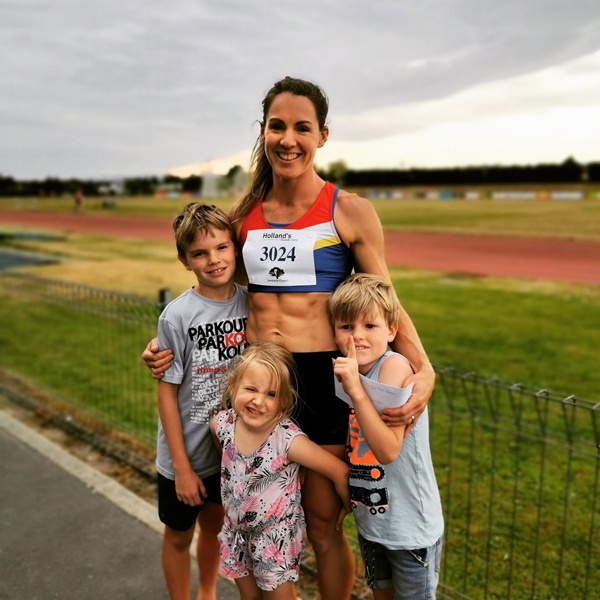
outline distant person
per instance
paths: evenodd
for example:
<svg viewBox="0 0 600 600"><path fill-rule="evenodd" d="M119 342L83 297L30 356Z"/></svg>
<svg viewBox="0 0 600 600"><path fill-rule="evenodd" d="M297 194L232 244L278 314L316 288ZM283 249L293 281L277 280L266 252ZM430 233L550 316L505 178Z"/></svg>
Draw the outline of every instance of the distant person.
<svg viewBox="0 0 600 600"><path fill-rule="evenodd" d="M215 447L210 429L210 421L219 408L222 394L232 360L244 349L248 307L246 289L234 283L237 251L229 217L217 207L191 202L175 219L173 223L179 262L196 276L197 284L169 303L159 318L158 329L158 346L173 350L172 363L158 383L159 426L157 439L158 505L159 517L165 526L162 549L162 562L167 587L172 600L189 600L191 586L190 563L190 547L197 521L200 528L197 549L199 577L198 600L215 600L219 563L219 534L223 520L220 490L220 457Z"/></svg>
<svg viewBox="0 0 600 600"><path fill-rule="evenodd" d="M413 373L407 358L388 349L388 344L396 338L400 306L393 286L383 277L355 273L347 279L331 294L327 304L336 341L344 357L335 359L333 370L352 402L349 430L348 458L350 466L350 494L368 586L373 590L375 600L429 600L435 598L438 582L444 524L440 497L431 458L427 407L417 423L405 437L405 425L389 427L382 419L362 385L359 374L370 380L398 388L404 388Z"/></svg>
<svg viewBox="0 0 600 600"><path fill-rule="evenodd" d="M225 514L224 527L219 537L221 544L221 574L234 579L243 600L266 598L285 600L295 598L294 583L299 577L299 566L303 548L304 516L301 504L300 467L304 466L331 480L340 500L340 511L336 518L336 528L341 529L343 517L350 509L348 490L348 468L345 463L309 440L291 419L295 398L295 367L292 355L280 345L270 342L257 342L246 348L229 377L224 404L231 407L218 413L211 427L222 449L221 490Z"/></svg>
<svg viewBox="0 0 600 600"><path fill-rule="evenodd" d="M74 208L75 212L78 212L83 208L84 196L83 190L81 188L77 188L74 193L73 195L74 201Z"/></svg>
<svg viewBox="0 0 600 600"><path fill-rule="evenodd" d="M275 341L293 353L299 375L298 391L300 398L294 420L310 439L339 458L344 458L348 428L348 407L335 396L332 359L340 355L327 315L326 302L331 292L353 271L377 274L389 279L384 253L384 238L381 223L371 202L323 180L316 172L314 162L317 151L328 139L328 99L321 88L306 80L286 77L274 84L263 99L261 127L252 158L252 173L247 194L233 208L231 215L243 256L238 282L248 282L250 308L247 333L248 342ZM349 600L354 580L354 556L344 532L335 528L340 502L330 480L309 469L303 484L303 503L307 524L307 534L315 553L320 596L324 600ZM434 386L435 374L413 324L406 312L401 308L399 332L391 346L411 360L413 395L403 408L387 411L383 418L392 425L406 425L406 433L415 425L425 408ZM157 379L171 360L170 352L159 352L155 342L150 342L142 356Z"/></svg>

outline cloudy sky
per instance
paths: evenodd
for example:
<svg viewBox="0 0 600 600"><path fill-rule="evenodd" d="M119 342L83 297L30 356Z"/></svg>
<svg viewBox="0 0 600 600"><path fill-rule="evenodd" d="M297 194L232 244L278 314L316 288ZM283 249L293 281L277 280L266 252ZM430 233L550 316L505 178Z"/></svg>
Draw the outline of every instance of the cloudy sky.
<svg viewBox="0 0 600 600"><path fill-rule="evenodd" d="M582 162L600 161L600 1L591 0L304 0L296 2L259 0L0 0L0 174L22 179L52 176L88 178L164 174L176 167L207 162L217 171L245 160L257 136L262 97L275 81L289 74L319 83L330 97L330 139L317 155L317 164L324 167L341 158L352 168L415 167L560 162L570 155Z"/></svg>

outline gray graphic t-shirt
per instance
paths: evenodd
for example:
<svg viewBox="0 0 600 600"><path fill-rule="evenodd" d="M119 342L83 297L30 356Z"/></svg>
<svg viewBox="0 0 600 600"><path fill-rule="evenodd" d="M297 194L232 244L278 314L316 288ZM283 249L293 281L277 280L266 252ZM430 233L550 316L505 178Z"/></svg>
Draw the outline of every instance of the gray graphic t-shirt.
<svg viewBox="0 0 600 600"><path fill-rule="evenodd" d="M158 343L161 350L169 348L174 352L173 364L165 373L163 381L179 385L178 405L186 451L192 467L199 477L205 477L220 471L220 458L214 446L209 424L211 418L219 410L223 391L231 363L245 348L245 334L248 311L247 289L236 284L235 295L227 301L214 301L201 296L191 288L167 305L159 319L158 328ZM159 417L156 466L160 474L170 479L176 478L162 425Z"/></svg>

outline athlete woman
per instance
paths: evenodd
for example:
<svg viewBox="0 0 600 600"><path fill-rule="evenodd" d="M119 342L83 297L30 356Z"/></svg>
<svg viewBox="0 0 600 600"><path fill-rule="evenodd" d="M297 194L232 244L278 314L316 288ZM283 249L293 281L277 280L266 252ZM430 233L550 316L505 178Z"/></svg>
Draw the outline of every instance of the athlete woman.
<svg viewBox="0 0 600 600"><path fill-rule="evenodd" d="M299 372L300 409L294 418L309 438L340 458L344 458L348 423L348 407L335 397L332 358L340 356L326 310L327 297L352 270L389 277L384 257L384 235L377 213L368 200L337 188L317 175L314 163L316 151L326 143L329 133L327 125L328 99L319 87L308 81L287 77L273 85L263 100L263 118L252 161L252 175L247 194L232 208L231 215L244 259L238 262L238 281L248 283L249 309L246 336L248 341L275 341L293 353ZM350 597L354 576L353 555L343 531L335 531L340 501L330 480L312 471L307 471L302 490L308 537L315 552L320 596L325 600L342 600ZM402 309L398 334L391 344L392 349L407 357L415 374L409 379L415 384L409 403L383 416L388 423L405 425L408 433L424 410L434 386L435 374L408 313ZM157 353L158 347L152 341L142 355L156 378L169 364L169 351Z"/></svg>

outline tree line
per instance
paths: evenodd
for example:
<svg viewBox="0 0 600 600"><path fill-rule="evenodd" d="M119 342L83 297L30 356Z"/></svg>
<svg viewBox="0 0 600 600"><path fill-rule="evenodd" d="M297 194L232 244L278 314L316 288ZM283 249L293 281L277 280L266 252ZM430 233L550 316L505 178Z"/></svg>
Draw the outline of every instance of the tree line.
<svg viewBox="0 0 600 600"><path fill-rule="evenodd" d="M475 166L448 168L421 168L401 169L347 170L343 175L343 184L349 187L382 186L404 187L419 186L471 185L476 186L512 184L572 184L600 182L600 162L595 163L581 164L569 157L562 164L548 164L501 166Z"/></svg>
<svg viewBox="0 0 600 600"><path fill-rule="evenodd" d="M581 164L571 157L559 164L548 164L501 166L474 166L464 167L352 170L342 161L333 162L325 169L318 170L321 176L340 185L351 187L380 186L408 187L413 186L532 184L557 184L600 183L600 162ZM74 178L63 179L51 177L41 180L20 180L0 174L0 197L59 197L73 194L79 189L87 197L114 195L141 196L152 195L161 185L176 184L180 191L198 195L202 189L202 177L198 175L181 178L170 175L162 177L154 176L126 178L118 181L106 180L86 180ZM236 164L223 178L225 185L243 168Z"/></svg>
<svg viewBox="0 0 600 600"><path fill-rule="evenodd" d="M161 177L153 176L143 176L114 180L86 180L75 178L62 179L54 177L49 177L42 180L18 180L9 176L0 175L0 197L59 197L73 195L78 189L87 197L93 197L117 195L136 196L145 196L154 194L159 186L172 183L177 183L181 191L192 193L200 193L202 178L198 176L192 176L185 178L170 176Z"/></svg>

